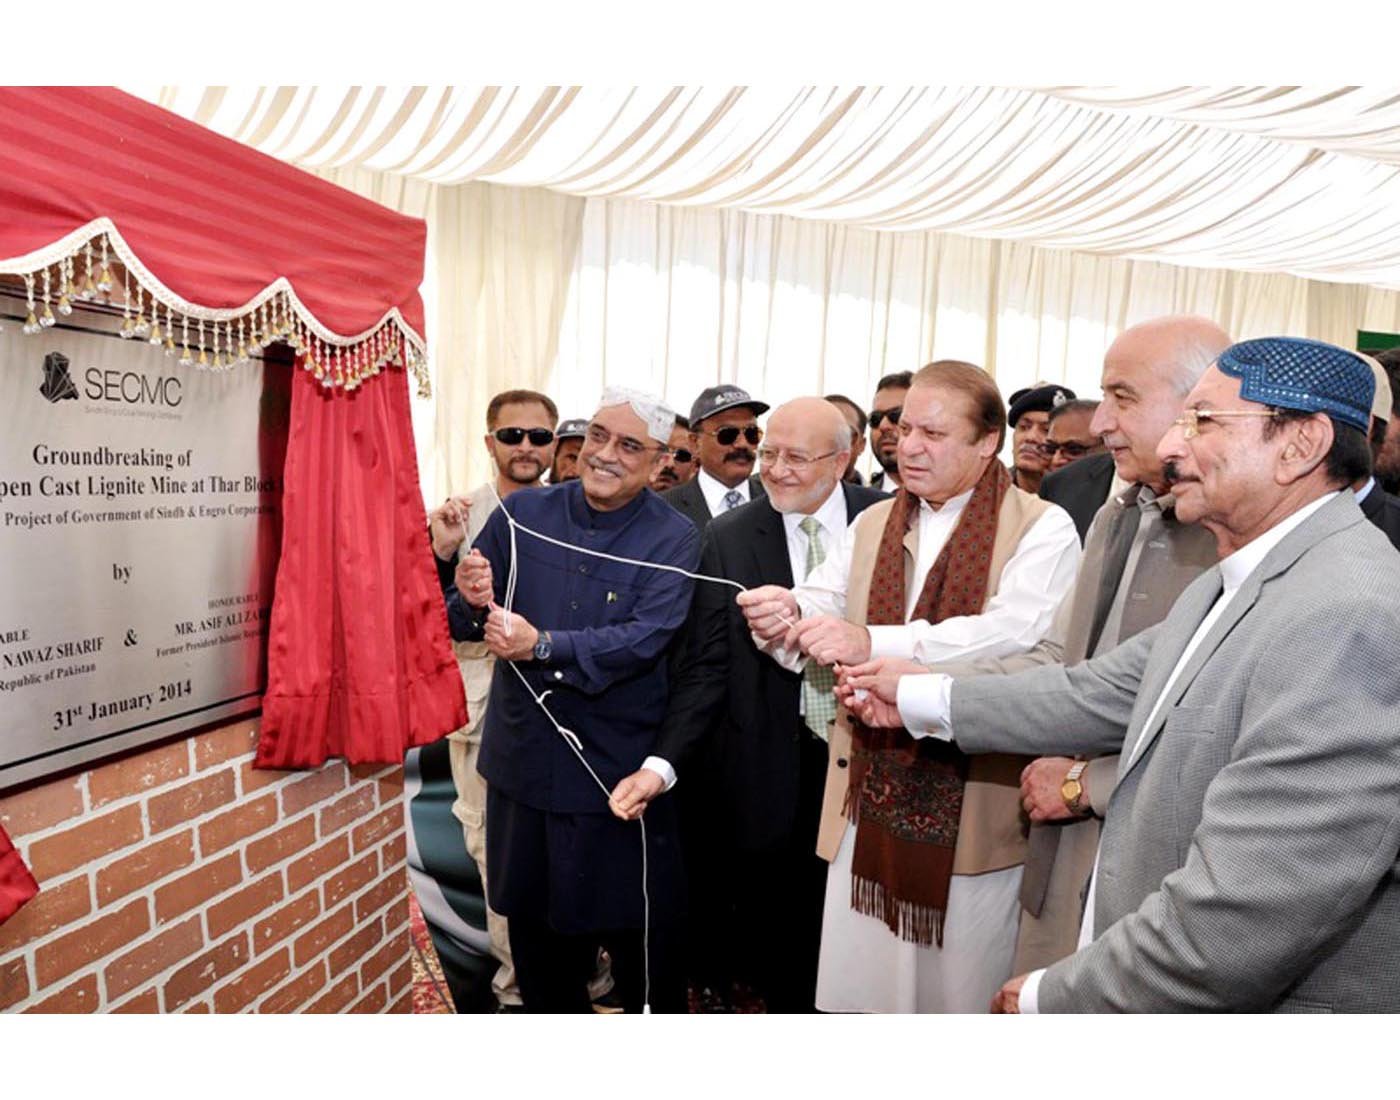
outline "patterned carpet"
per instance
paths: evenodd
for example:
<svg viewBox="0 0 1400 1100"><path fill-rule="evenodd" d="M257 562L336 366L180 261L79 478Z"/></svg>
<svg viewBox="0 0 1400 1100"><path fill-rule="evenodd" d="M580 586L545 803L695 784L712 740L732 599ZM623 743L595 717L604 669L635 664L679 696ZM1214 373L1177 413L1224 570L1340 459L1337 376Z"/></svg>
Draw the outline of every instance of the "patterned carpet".
<svg viewBox="0 0 1400 1100"><path fill-rule="evenodd" d="M416 898L410 889L410 929L413 946L412 1010L414 1014L450 1014L454 1012L440 963Z"/></svg>

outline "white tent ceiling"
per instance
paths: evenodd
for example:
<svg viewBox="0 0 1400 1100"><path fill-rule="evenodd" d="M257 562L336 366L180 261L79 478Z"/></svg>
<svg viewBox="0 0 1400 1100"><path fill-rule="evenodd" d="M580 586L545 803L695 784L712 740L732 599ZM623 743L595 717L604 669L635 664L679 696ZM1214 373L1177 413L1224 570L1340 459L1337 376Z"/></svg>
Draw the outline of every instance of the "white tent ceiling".
<svg viewBox="0 0 1400 1100"><path fill-rule="evenodd" d="M732 207L887 230L941 230L1106 255L1400 287L1400 89L1326 88L1010 88L639 88L322 87L130 88L188 117L304 168L359 167L448 185L472 180L677 204Z"/></svg>

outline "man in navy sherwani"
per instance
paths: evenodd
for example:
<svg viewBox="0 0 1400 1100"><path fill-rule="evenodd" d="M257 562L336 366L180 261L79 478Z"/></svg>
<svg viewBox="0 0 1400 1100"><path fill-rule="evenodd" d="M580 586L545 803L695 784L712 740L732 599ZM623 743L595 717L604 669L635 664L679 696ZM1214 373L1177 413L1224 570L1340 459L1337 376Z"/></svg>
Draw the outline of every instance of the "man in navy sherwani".
<svg viewBox="0 0 1400 1100"><path fill-rule="evenodd" d="M509 918L511 946L525 1008L537 1012L590 1011L587 988L599 944L608 950L625 1008L636 1012L643 1003L643 834L650 906L650 1001L657 1010L685 1011L685 988L675 943L683 906L683 883L672 800L652 801L671 787L689 746L662 729L668 692L666 650L688 612L694 581L678 573L608 560L545 542L523 529L529 528L568 546L693 571L698 559L698 536L692 524L647 488L648 477L668 444L675 414L654 397L610 389L589 424L579 459L580 480L514 493L486 524L445 595L453 638L485 641L497 658L478 767L488 784L487 831L490 906ZM563 727L577 735L583 756L610 794L605 794L507 662L513 663ZM514 519L517 580L512 610L503 609L513 550L508 514ZM636 822L648 808L644 832Z"/></svg>

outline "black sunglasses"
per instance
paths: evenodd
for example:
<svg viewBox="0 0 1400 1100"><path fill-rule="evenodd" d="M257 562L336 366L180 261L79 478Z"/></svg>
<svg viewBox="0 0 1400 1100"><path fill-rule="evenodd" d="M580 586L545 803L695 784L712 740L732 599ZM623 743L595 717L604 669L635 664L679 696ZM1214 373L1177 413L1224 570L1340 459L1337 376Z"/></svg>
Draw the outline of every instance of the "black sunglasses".
<svg viewBox="0 0 1400 1100"><path fill-rule="evenodd" d="M897 424L902 412L902 406L898 406L885 410L874 410L869 415L869 425L871 430L878 430L882 422L888 418L893 426Z"/></svg>
<svg viewBox="0 0 1400 1100"><path fill-rule="evenodd" d="M516 427L505 427L494 430L493 436L501 443L508 446L518 446L527 435L532 446L543 447L553 442L555 436L553 430L538 428L527 429Z"/></svg>
<svg viewBox="0 0 1400 1100"><path fill-rule="evenodd" d="M763 431L757 425L750 425L741 429L736 426L727 426L711 432L701 428L702 433L711 435L723 446L730 446L736 442L741 433L749 444L756 447L763 438Z"/></svg>
<svg viewBox="0 0 1400 1100"><path fill-rule="evenodd" d="M666 452L676 463L687 464L693 461L694 456L690 450L679 448Z"/></svg>
<svg viewBox="0 0 1400 1100"><path fill-rule="evenodd" d="M1072 459L1082 457L1092 451L1096 445L1070 441L1062 443L1052 441L1048 441L1039 445L1039 450L1045 457L1054 458L1058 452L1063 451Z"/></svg>

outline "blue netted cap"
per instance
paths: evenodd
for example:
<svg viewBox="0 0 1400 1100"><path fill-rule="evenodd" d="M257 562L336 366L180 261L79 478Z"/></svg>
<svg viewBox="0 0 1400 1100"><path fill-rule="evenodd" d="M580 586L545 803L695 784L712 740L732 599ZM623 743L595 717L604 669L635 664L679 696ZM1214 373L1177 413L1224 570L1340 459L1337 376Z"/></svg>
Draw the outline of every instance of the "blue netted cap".
<svg viewBox="0 0 1400 1100"><path fill-rule="evenodd" d="M1367 433L1375 389L1375 380L1370 366L1356 353L1321 341L1290 337L1269 337L1238 342L1222 352L1216 364L1225 375L1241 379L1241 397L1265 405L1314 413L1326 413Z"/></svg>

